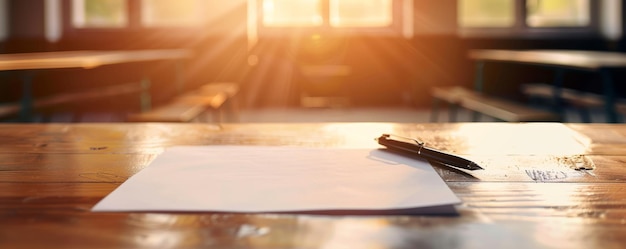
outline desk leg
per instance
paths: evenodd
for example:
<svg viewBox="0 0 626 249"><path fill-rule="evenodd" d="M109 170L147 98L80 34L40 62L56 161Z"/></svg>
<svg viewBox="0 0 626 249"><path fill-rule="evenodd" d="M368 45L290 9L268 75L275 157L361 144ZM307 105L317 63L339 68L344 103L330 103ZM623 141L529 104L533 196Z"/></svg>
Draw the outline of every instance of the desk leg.
<svg viewBox="0 0 626 249"><path fill-rule="evenodd" d="M140 108L141 112L146 112L150 110L152 106L151 93L150 94L151 83L149 79L148 78L144 78L141 82L141 90L142 88L140 95Z"/></svg>
<svg viewBox="0 0 626 249"><path fill-rule="evenodd" d="M33 111L33 103L32 88L33 80L34 76L30 73L26 73L22 75L22 93L21 106L19 116L19 120L22 122L29 122L33 121L32 113Z"/></svg>
<svg viewBox="0 0 626 249"><path fill-rule="evenodd" d="M608 123L617 123L618 119L617 114L615 108L615 99L613 79L609 70L605 68L600 71L603 83L603 88L605 99L605 112Z"/></svg>
<svg viewBox="0 0 626 249"><path fill-rule="evenodd" d="M555 75L553 83L554 88L553 89L552 97L553 111L557 113L560 117L561 120L564 120L564 114L561 94L562 96L562 90L564 83L564 79L565 69L561 68L557 68L555 72Z"/></svg>
<svg viewBox="0 0 626 249"><path fill-rule="evenodd" d="M185 87L184 70L184 63L182 60L178 60L174 62L176 64L174 65L175 71L175 82L177 90L177 94L181 94L185 91L186 91Z"/></svg>
<svg viewBox="0 0 626 249"><path fill-rule="evenodd" d="M439 99L435 98L433 98L432 105L431 109L430 122L438 122L438 118L439 114L440 103Z"/></svg>
<svg viewBox="0 0 626 249"><path fill-rule="evenodd" d="M484 73L485 61L478 61L476 62L475 73L474 90L478 92L483 92L484 84ZM473 111L472 114L472 121L476 122L479 121L480 117L480 113Z"/></svg>
<svg viewBox="0 0 626 249"><path fill-rule="evenodd" d="M478 91L476 92L481 92L483 91L484 81L484 72L485 62L483 61L477 61L476 64L475 69L475 73L474 90Z"/></svg>

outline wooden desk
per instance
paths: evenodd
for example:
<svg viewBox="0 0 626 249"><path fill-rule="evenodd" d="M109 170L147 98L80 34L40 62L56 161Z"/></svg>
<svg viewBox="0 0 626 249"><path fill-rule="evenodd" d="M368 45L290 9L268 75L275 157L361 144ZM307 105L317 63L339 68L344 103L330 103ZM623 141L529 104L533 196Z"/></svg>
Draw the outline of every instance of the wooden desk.
<svg viewBox="0 0 626 249"><path fill-rule="evenodd" d="M121 50L115 51L70 51L50 52L7 54L0 54L0 71L16 71L27 72L22 74L23 94L21 101L21 120L28 121L32 118L33 99L32 94L32 81L33 75L36 70L51 69L61 69L76 68L89 69L107 65L136 62L140 62L162 60L181 60L190 57L190 52L182 49L173 49L171 50L129 50L125 51ZM178 74L179 85L182 78Z"/></svg>
<svg viewBox="0 0 626 249"><path fill-rule="evenodd" d="M0 124L0 248L333 248L338 247L361 248L622 248L626 243L626 158L626 124L487 123L408 124L374 123L268 124L225 124L220 127L204 124L128 124ZM445 217L398 215L394 216L340 216L273 214L199 213L91 213L90 208L132 175L144 168L166 147L176 145L282 145L306 147L377 147L373 138L385 132L422 138L433 147L463 155L476 161L487 170L467 174L441 167L434 167L464 203L458 206L459 216ZM572 168L594 163L595 170L576 170Z"/></svg>
<svg viewBox="0 0 626 249"><path fill-rule="evenodd" d="M523 51L509 50L473 50L469 52L469 58L477 61L476 70L476 79L475 84L476 90L482 90L483 84L483 72L485 61L505 62L509 62L553 67L555 71L554 85L556 89L554 93L554 99L555 103L560 103L560 89L563 85L564 74L566 70L580 70L598 72L602 80L605 102L605 112L607 116L607 122L614 123L618 121L615 105L615 90L613 78L610 70L621 68L626 68L626 53L590 51L562 50L527 50Z"/></svg>

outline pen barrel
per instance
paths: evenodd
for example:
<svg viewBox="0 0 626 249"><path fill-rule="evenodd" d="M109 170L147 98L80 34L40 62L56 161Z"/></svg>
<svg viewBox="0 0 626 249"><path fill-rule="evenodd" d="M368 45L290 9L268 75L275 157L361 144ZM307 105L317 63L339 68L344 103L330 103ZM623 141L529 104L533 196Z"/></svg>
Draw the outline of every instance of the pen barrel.
<svg viewBox="0 0 626 249"><path fill-rule="evenodd" d="M386 146L388 149L403 153L406 153L419 156L426 159L450 166L463 169L472 170L483 169L479 166L473 162L458 156L433 149L425 147L423 143L411 143L405 142L389 139L389 135L382 135L378 140L379 144Z"/></svg>
<svg viewBox="0 0 626 249"><path fill-rule="evenodd" d="M446 153L436 150L424 147L417 154L426 159L430 159L434 161L456 167L468 169L472 169L474 163L468 160L452 154Z"/></svg>

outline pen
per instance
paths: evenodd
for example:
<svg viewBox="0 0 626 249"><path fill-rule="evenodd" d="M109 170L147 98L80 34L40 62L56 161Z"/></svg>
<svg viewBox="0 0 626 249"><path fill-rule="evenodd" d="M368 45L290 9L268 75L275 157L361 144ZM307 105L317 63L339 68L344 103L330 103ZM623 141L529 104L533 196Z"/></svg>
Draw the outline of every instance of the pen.
<svg viewBox="0 0 626 249"><path fill-rule="evenodd" d="M386 147L391 150L413 154L415 154L426 159L432 160L449 166L469 170L477 170L484 169L472 161L447 153L425 147L424 143L416 140L397 136L394 136L408 141L402 141L391 139L392 135L384 134L377 139L378 143Z"/></svg>

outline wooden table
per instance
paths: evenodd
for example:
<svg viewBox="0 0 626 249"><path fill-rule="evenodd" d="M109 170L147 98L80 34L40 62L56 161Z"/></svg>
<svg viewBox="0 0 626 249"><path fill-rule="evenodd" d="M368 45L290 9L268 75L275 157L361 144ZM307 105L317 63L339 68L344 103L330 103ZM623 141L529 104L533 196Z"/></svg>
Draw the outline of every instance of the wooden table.
<svg viewBox="0 0 626 249"><path fill-rule="evenodd" d="M615 107L615 85L611 70L616 69L626 68L626 53L593 51L563 50L474 50L469 52L469 58L477 61L476 66L476 77L475 84L476 90L482 90L483 84L483 74L485 61L519 63L555 68L555 76L553 84L556 88L555 89L553 98L555 103L560 103L560 90L563 85L564 75L567 70L579 70L595 72L599 73L602 80L605 102L605 111L607 118L607 122L616 123L618 119Z"/></svg>
<svg viewBox="0 0 626 249"><path fill-rule="evenodd" d="M181 60L190 57L190 52L183 49L171 49L167 50L128 50L106 51L68 51L27 53L9 54L0 54L0 71L18 71L22 73L22 91L21 108L20 116L22 121L30 121L32 117L33 102L32 87L34 74L37 70L54 69L64 69L75 68L90 69L102 66L125 63L140 62L163 60ZM180 69L177 69L178 85L182 81Z"/></svg>
<svg viewBox="0 0 626 249"><path fill-rule="evenodd" d="M399 124L393 123L247 124L226 124L219 126L204 124L127 124L0 124L0 248L333 248L337 247L360 248L624 248L626 241L626 124L496 123ZM275 214L197 213L92 213L90 209L125 180L145 167L165 148L176 145L259 145L338 148L353 147L377 148L374 138L385 132L420 138L436 148L468 157L484 167L484 171L462 172L435 165L436 170L463 202L457 209L460 215L451 217L406 215L382 216L342 216ZM577 170L573 168L595 166L593 170Z"/></svg>

